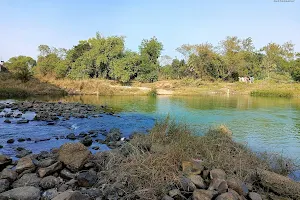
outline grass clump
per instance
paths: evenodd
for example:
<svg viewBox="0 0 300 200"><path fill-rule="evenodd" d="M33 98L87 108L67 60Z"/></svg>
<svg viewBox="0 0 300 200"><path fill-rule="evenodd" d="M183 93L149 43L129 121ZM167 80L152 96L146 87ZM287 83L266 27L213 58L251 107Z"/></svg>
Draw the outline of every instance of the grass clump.
<svg viewBox="0 0 300 200"><path fill-rule="evenodd" d="M270 159L275 162L272 157L261 157L254 153L244 146L234 142L231 138L231 133L224 125L210 130L203 136L196 136L185 124L178 124L168 118L156 124L148 135L140 134L135 135L132 140L120 149L109 152L103 152L96 155L96 162L101 173L101 179L108 184L122 184L126 199L134 199L138 198L145 199L159 199L168 191L167 186L171 184L175 185L179 184L179 180L182 175L181 166L183 161L194 159L199 159L203 160L203 165L208 169L220 168L224 170L228 176L239 178L241 180L246 180L252 177L256 172L257 168L274 171L270 163ZM285 170L279 170L279 172L288 172ZM285 166L280 167L285 168Z"/></svg>
<svg viewBox="0 0 300 200"><path fill-rule="evenodd" d="M276 97L291 98L293 97L293 93L289 91L279 90L255 90L250 93L252 97L253 96L268 97Z"/></svg>

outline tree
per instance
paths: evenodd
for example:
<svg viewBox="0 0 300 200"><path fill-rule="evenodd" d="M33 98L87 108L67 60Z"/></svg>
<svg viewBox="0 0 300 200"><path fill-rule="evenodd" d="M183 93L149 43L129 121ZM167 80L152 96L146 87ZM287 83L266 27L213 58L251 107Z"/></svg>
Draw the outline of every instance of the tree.
<svg viewBox="0 0 300 200"><path fill-rule="evenodd" d="M116 59L112 62L111 67L110 73L110 77L123 83L126 83L133 79L137 76L137 72L140 64L140 58L138 54L134 52L128 51L126 53L125 51L124 57L120 58L121 59Z"/></svg>
<svg viewBox="0 0 300 200"><path fill-rule="evenodd" d="M144 39L139 47L141 59L141 63L137 74L138 81L139 80L143 82L153 82L157 80L158 79L158 75L159 67L158 59L160 56L163 49L163 45L157 40L158 39L154 37L149 40Z"/></svg>
<svg viewBox="0 0 300 200"><path fill-rule="evenodd" d="M25 56L20 56L16 57L13 57L8 60L7 65L8 70L12 72L16 78L21 80L24 82L28 81L31 78L32 74L32 66L33 68L36 64L36 62L33 58Z"/></svg>

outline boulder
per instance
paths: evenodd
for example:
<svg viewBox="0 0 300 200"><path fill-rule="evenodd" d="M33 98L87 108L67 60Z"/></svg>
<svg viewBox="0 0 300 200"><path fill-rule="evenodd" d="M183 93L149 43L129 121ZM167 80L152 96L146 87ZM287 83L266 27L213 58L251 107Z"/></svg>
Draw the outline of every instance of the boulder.
<svg viewBox="0 0 300 200"><path fill-rule="evenodd" d="M262 200L262 198L259 194L254 192L250 192L248 195L250 200Z"/></svg>
<svg viewBox="0 0 300 200"><path fill-rule="evenodd" d="M1 193L0 194L0 198L6 197L7 198L17 200L39 200L40 198L40 191L38 188L31 186L24 186L26 187L21 187L15 188L5 192Z"/></svg>
<svg viewBox="0 0 300 200"><path fill-rule="evenodd" d="M1 171L8 165L12 163L12 159L10 157L0 154L0 171Z"/></svg>
<svg viewBox="0 0 300 200"><path fill-rule="evenodd" d="M15 140L13 139L9 139L8 138L7 143L11 144L15 142Z"/></svg>
<svg viewBox="0 0 300 200"><path fill-rule="evenodd" d="M284 196L288 196L294 199L300 199L300 183L294 181L287 177L280 175L276 173L265 170L257 170L257 174L260 180L260 184L265 187L269 189L277 194Z"/></svg>
<svg viewBox="0 0 300 200"><path fill-rule="evenodd" d="M62 178L67 179L75 179L75 177L76 175L72 173L68 170L67 169L63 169L62 171L61 169L60 175Z"/></svg>
<svg viewBox="0 0 300 200"><path fill-rule="evenodd" d="M9 188L10 184L10 182L6 179L0 179L0 193L4 192L5 191Z"/></svg>
<svg viewBox="0 0 300 200"><path fill-rule="evenodd" d="M224 170L220 169L214 169L210 171L210 178L212 179L216 178L225 180L226 178L226 174Z"/></svg>
<svg viewBox="0 0 300 200"><path fill-rule="evenodd" d="M90 171L86 171L80 172L76 178L78 186L85 187L90 187L94 185L97 181L97 175L95 171L89 170Z"/></svg>
<svg viewBox="0 0 300 200"><path fill-rule="evenodd" d="M42 178L40 178L34 173L27 173L29 174L24 174L21 178L15 181L12 185L13 188L23 187L26 186L30 186L39 187L39 186L41 179Z"/></svg>
<svg viewBox="0 0 300 200"><path fill-rule="evenodd" d="M18 151L16 155L17 158L22 158L32 153L32 151L24 149L23 149L19 151Z"/></svg>
<svg viewBox="0 0 300 200"><path fill-rule="evenodd" d="M26 170L34 170L35 168L35 167L34 163L33 163L31 158L29 156L25 156L27 157L24 157L20 159L19 160L16 167L16 172L21 173Z"/></svg>
<svg viewBox="0 0 300 200"><path fill-rule="evenodd" d="M224 193L218 196L215 200L239 200L237 199L236 198L233 194L228 192L229 193Z"/></svg>
<svg viewBox="0 0 300 200"><path fill-rule="evenodd" d="M56 159L52 158L46 158L48 159L44 159L36 163L37 166L43 168L45 168L55 163L56 161Z"/></svg>
<svg viewBox="0 0 300 200"><path fill-rule="evenodd" d="M213 199L213 197L217 194L213 191L205 190L201 189L197 189L195 190L194 191L192 197L193 200L209 200Z"/></svg>
<svg viewBox="0 0 300 200"><path fill-rule="evenodd" d="M38 172L39 176L43 178L45 176L52 174L57 171L62 169L62 164L61 162L57 162L45 168L42 168L38 169Z"/></svg>
<svg viewBox="0 0 300 200"><path fill-rule="evenodd" d="M40 184L40 187L46 190L46 189L50 189L55 187L59 184L59 180L56 177L52 176L49 176L45 177L41 180L39 186Z"/></svg>
<svg viewBox="0 0 300 200"><path fill-rule="evenodd" d="M180 184L182 189L186 192L193 192L196 188L195 184L189 179L189 178L184 177L180 178Z"/></svg>
<svg viewBox="0 0 300 200"><path fill-rule="evenodd" d="M205 189L206 187L206 186L203 179L200 175L191 175L187 177L194 183L197 188L201 189Z"/></svg>
<svg viewBox="0 0 300 200"><path fill-rule="evenodd" d="M62 145L59 150L59 160L64 163L67 167L69 169L72 171L77 171L81 169L90 157L91 155L91 153L83 144L79 143L67 143L63 145Z"/></svg>
<svg viewBox="0 0 300 200"><path fill-rule="evenodd" d="M244 183L237 179L232 178L228 178L230 179L227 179L227 183L228 187L236 191L239 195L246 196L249 192L248 188L247 187Z"/></svg>
<svg viewBox="0 0 300 200"><path fill-rule="evenodd" d="M75 134L73 133L71 133L67 135L66 138L71 140L75 140L76 138Z"/></svg>
<svg viewBox="0 0 300 200"><path fill-rule="evenodd" d="M4 168L6 169L3 169L0 175L0 179L6 179L11 183L15 181L18 177L18 175L16 171L15 170Z"/></svg>
<svg viewBox="0 0 300 200"><path fill-rule="evenodd" d="M53 188L53 189L46 190L46 191L42 193L42 195L41 199L44 200L50 200L57 196L59 194L57 190L58 189Z"/></svg>
<svg viewBox="0 0 300 200"><path fill-rule="evenodd" d="M226 181L222 179L215 178L211 180L208 190L218 190L218 189L222 182L226 182Z"/></svg>
<svg viewBox="0 0 300 200"><path fill-rule="evenodd" d="M51 200L88 200L90 199L86 196L82 194L78 191L74 191L68 190L58 195L54 198Z"/></svg>
<svg viewBox="0 0 300 200"><path fill-rule="evenodd" d="M92 136L85 136L80 142L86 146L91 146L93 142L92 138L90 137Z"/></svg>
<svg viewBox="0 0 300 200"><path fill-rule="evenodd" d="M10 123L12 122L8 119L6 119L5 118L4 123Z"/></svg>
<svg viewBox="0 0 300 200"><path fill-rule="evenodd" d="M119 141L121 138L121 134L120 129L116 128L112 128L109 132L106 137L106 141L108 142Z"/></svg>
<svg viewBox="0 0 300 200"><path fill-rule="evenodd" d="M191 175L189 174L197 175L201 174L201 173L204 168L202 165L202 163L203 162L194 160L192 161L183 161L182 164L182 170L184 174Z"/></svg>

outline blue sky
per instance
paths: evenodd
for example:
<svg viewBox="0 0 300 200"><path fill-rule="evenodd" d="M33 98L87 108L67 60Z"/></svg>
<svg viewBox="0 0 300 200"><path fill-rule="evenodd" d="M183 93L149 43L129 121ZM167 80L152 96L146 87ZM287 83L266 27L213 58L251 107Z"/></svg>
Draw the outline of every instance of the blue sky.
<svg viewBox="0 0 300 200"><path fill-rule="evenodd" d="M41 44L58 47L70 48L79 41L93 37L98 30L103 36L118 35L126 36L126 47L136 51L142 39L156 36L164 45L163 55L179 56L175 49L183 44L197 44L205 42L209 42L216 45L227 36L237 36L243 38L252 37L256 47L259 48L270 42L275 42L281 44L287 41L292 41L296 46L296 50L300 52L300 0L292 2L274 2L274 0L232 0L220 1L187 0L88 0L0 0L1 15L0 22L1 26L0 37L0 58L6 60L13 56L22 55L28 55L36 58L38 54L37 47Z"/></svg>

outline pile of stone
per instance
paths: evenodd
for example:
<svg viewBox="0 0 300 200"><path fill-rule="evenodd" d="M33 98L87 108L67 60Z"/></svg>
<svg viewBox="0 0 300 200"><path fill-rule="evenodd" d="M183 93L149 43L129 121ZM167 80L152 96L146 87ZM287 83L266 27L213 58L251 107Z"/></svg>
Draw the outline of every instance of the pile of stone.
<svg viewBox="0 0 300 200"><path fill-rule="evenodd" d="M204 168L199 160L194 160L192 161L186 161L182 163L183 176L179 180L180 185L171 186L168 195L163 196L163 200L183 200L187 199L200 200L259 200L267 199L274 200L283 200L300 199L300 183L295 182L288 178L272 172L264 170L257 170L256 180L259 180L254 187L251 183L242 182L241 180L227 176L224 170L220 169L216 169L208 170ZM263 193L259 195L258 191Z"/></svg>
<svg viewBox="0 0 300 200"><path fill-rule="evenodd" d="M4 117L7 118L5 122L7 123L11 123L10 118L22 118L22 114L27 111L36 112L35 120L42 121L48 121L50 125L54 125L54 121L58 120L58 119L62 118L62 120L67 120L71 117L80 118L86 118L90 116L98 117L100 110L104 113L107 108L104 106L96 107L91 105L76 103L48 102L30 101L21 102L5 103L0 104L0 112L6 108L10 108L10 112L6 112L0 115L0 117ZM30 121L23 119L19 120L18 119L18 123L27 123ZM112 112L108 112L108 114L113 114Z"/></svg>

